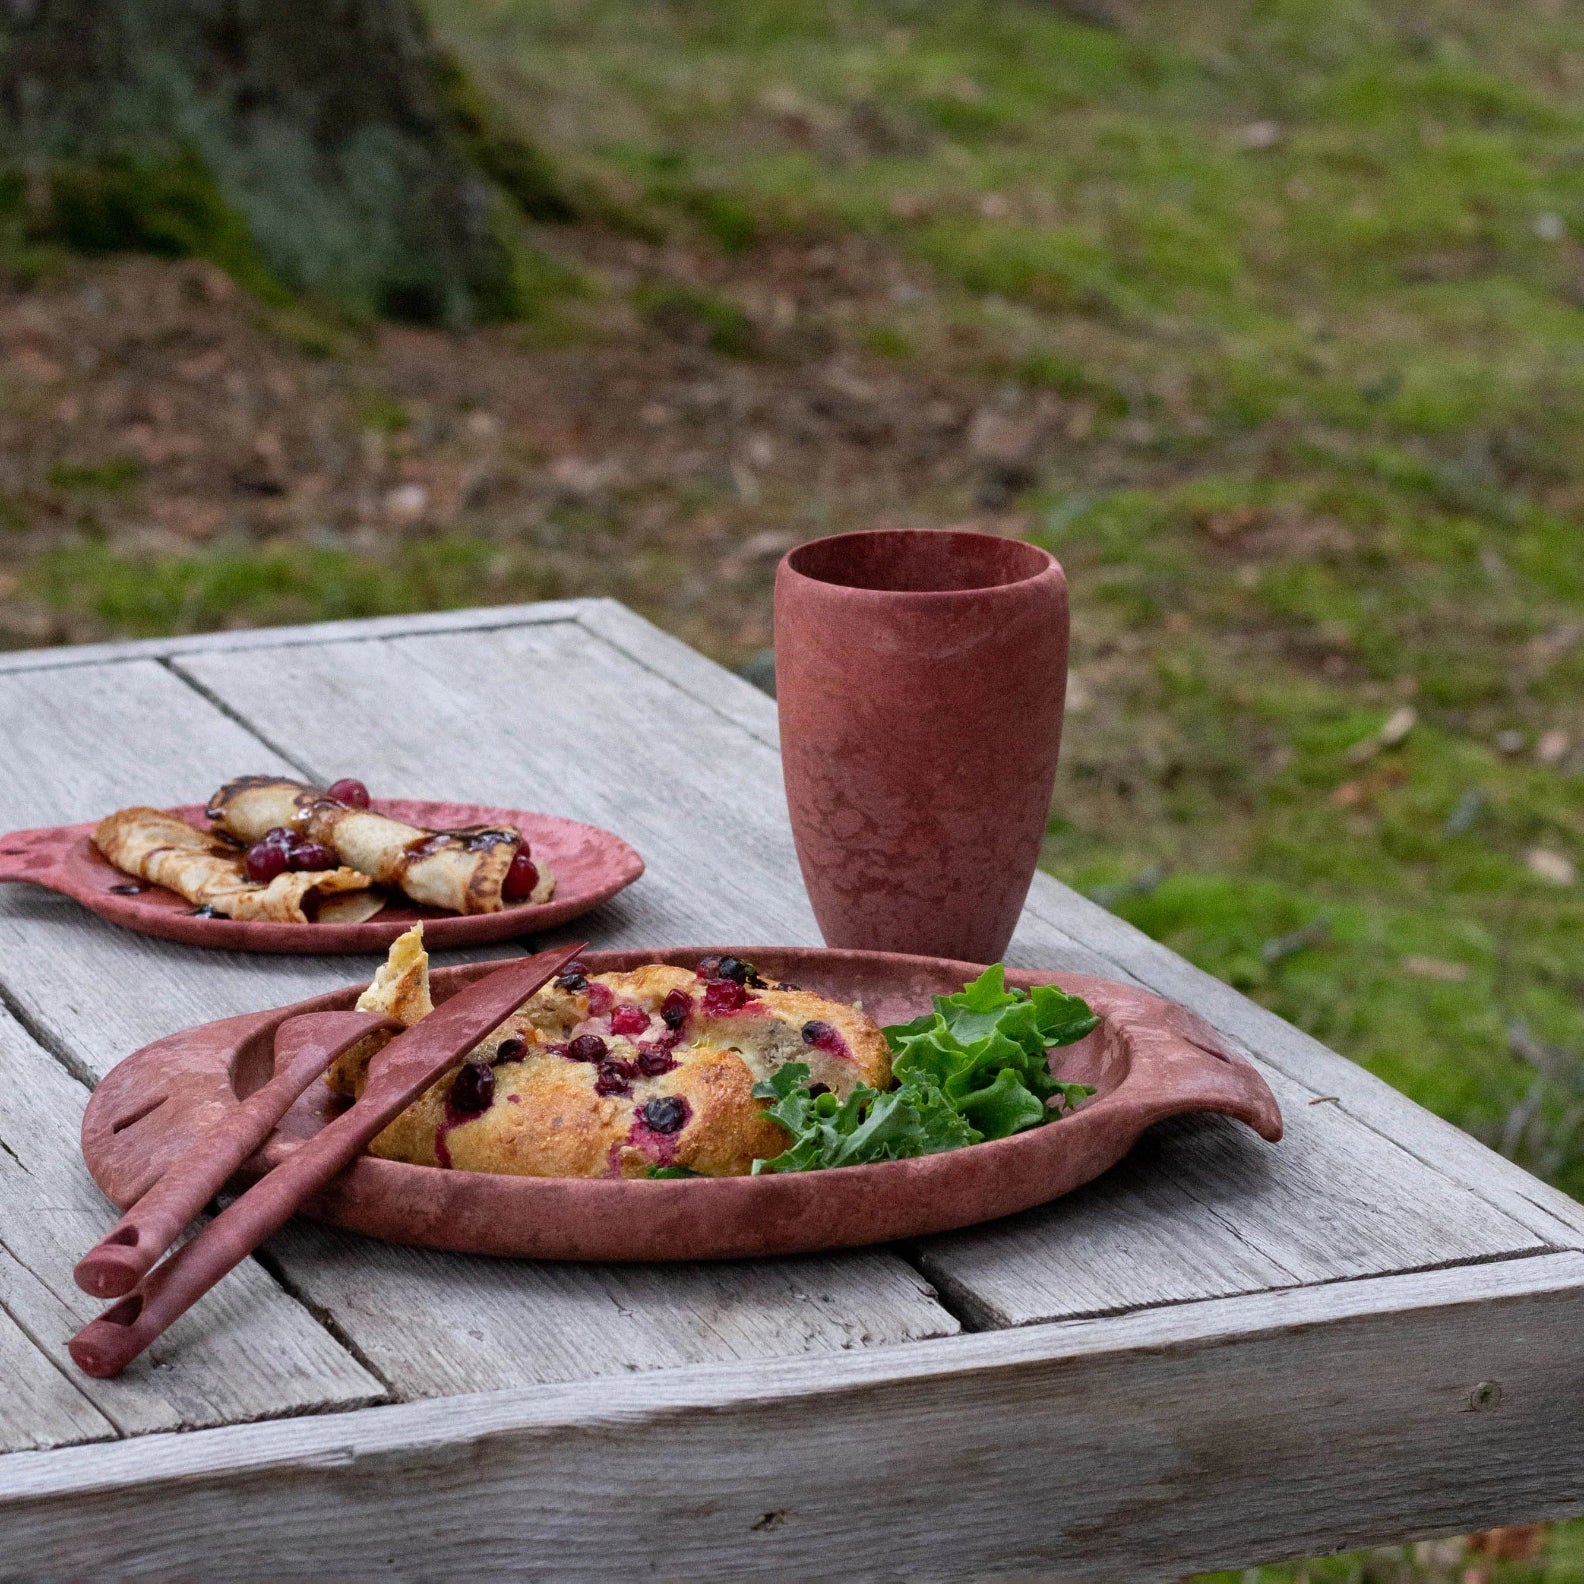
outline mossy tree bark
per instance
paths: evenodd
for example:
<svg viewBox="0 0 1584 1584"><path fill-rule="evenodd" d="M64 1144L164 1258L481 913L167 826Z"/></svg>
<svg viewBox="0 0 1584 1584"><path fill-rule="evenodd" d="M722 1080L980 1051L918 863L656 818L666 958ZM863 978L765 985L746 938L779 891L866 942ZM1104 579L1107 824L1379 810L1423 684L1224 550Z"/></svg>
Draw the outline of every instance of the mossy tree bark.
<svg viewBox="0 0 1584 1584"><path fill-rule="evenodd" d="M215 256L244 276L323 296L366 312L452 324L510 314L523 307L524 256L515 236L520 207L553 212L559 200L531 151L490 136L458 72L436 49L414 0L0 0L0 155L13 173L24 173L30 213L81 246L137 245Z"/></svg>

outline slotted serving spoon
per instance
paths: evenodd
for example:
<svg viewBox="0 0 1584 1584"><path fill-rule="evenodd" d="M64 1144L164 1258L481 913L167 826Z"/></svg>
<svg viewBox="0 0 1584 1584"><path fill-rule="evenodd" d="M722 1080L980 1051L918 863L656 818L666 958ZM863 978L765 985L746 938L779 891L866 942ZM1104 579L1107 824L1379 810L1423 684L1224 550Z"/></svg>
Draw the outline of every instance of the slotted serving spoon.
<svg viewBox="0 0 1584 1584"><path fill-rule="evenodd" d="M582 943L510 962L467 987L394 1040L372 1060L366 1090L356 1104L296 1149L96 1320L84 1327L69 1345L72 1358L88 1375L116 1375L185 1311L363 1151L370 1141L439 1077L585 948ZM334 1056L377 1024L367 1019L350 1034L342 1013L340 1025L321 1023L302 1033L296 1059L306 1065L322 1057L321 1071ZM241 1160L264 1143L280 1114L267 1121L273 1102L249 1114L249 1126L203 1139L194 1152L208 1161L215 1150L242 1151ZM170 1194L169 1205L187 1204L194 1189L186 1177ZM213 1168L193 1168L191 1181L209 1181Z"/></svg>

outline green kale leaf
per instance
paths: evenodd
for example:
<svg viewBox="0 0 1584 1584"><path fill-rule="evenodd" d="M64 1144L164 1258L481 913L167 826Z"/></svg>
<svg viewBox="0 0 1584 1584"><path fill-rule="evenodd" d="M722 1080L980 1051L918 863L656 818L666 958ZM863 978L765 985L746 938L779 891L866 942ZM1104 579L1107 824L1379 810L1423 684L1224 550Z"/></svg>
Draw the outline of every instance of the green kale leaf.
<svg viewBox="0 0 1584 1584"><path fill-rule="evenodd" d="M913 1157L1002 1137L1056 1119L1095 1091L1087 1085L1060 1082L1050 1073L1047 1050L1080 1039L1099 1023L1084 1001L1050 986L1027 992L1006 989L1003 967L996 964L956 995L935 998L935 1011L884 1031L892 1052L896 1088L881 1092L861 1084L843 1101L831 1093L809 1094L807 1064L789 1062L751 1092L774 1102L765 1112L785 1128L793 1141L779 1156L754 1162L754 1173L805 1170Z"/></svg>

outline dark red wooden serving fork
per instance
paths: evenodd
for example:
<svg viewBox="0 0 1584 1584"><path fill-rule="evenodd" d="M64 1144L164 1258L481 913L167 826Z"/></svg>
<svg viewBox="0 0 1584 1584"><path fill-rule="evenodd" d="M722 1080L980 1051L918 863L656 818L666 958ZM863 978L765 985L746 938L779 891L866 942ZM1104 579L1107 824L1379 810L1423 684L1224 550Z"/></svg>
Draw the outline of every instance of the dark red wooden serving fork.
<svg viewBox="0 0 1584 1584"><path fill-rule="evenodd" d="M366 1013L307 1014L282 1025L277 1045L277 1076L168 1172L77 1267L79 1284L98 1294L127 1293L71 1341L71 1357L90 1376L114 1376L317 1191L362 1153L367 1143L450 1067L585 948L583 943L510 962L447 999L429 1016L391 1041L371 1062L367 1087L358 1102L301 1145L162 1264L148 1269L235 1169L255 1151L315 1075L369 1031L393 1025Z"/></svg>

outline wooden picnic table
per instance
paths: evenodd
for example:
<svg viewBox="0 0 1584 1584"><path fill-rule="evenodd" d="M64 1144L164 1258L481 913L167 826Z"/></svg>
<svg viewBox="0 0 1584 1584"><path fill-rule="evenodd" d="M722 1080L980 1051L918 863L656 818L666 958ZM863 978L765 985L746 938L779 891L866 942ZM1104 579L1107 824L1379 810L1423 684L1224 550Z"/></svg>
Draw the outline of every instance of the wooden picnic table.
<svg viewBox="0 0 1584 1584"><path fill-rule="evenodd" d="M1186 1118L1154 1130L1122 1165L1076 1196L999 1223L900 1247L756 1263L623 1267L495 1261L392 1246L304 1221L289 1226L119 1380L89 1380L69 1363L67 1339L102 1306L72 1285L71 1265L113 1219L79 1159L78 1124L91 1085L130 1051L177 1028L367 979L373 960L211 954L122 932L61 897L21 886L0 888L0 1579L188 1579L1029 1578L1150 1582L1209 1568L1558 1515L1584 1506L1584 1209L1051 878L1038 877L1008 961L1140 982L1195 1009L1261 1066L1285 1110L1287 1138L1274 1148L1224 1118ZM89 819L130 802L189 803L242 771L361 776L380 793L543 808L616 829L648 859L640 883L577 926L599 945L818 943L786 825L772 701L618 605L583 601L0 656L0 830Z"/></svg>

